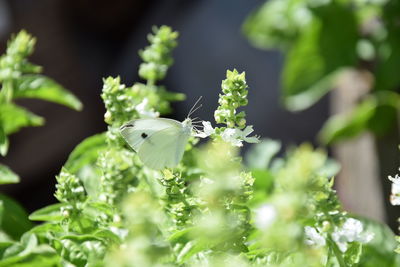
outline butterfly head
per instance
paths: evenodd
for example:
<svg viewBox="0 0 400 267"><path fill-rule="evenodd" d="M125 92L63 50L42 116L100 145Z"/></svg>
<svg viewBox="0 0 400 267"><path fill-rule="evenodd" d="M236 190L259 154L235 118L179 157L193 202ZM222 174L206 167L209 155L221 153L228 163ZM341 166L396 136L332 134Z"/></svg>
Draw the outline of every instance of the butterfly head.
<svg viewBox="0 0 400 267"><path fill-rule="evenodd" d="M191 132L193 127L192 120L191 118L186 118L182 123L183 129L188 132L190 133Z"/></svg>

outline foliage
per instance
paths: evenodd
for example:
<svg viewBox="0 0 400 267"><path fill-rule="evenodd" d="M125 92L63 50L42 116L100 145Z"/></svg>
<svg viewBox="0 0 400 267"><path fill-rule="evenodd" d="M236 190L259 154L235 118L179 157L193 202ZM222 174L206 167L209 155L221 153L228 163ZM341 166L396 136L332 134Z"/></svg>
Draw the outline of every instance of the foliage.
<svg viewBox="0 0 400 267"><path fill-rule="evenodd" d="M314 104L335 87L343 87L345 91L354 90L360 84L366 84L366 90L362 92L357 105L351 110L345 113L336 115L327 121L320 133L320 140L326 144L335 143L355 136L367 130L371 131L377 135L383 135L393 128L400 105L398 92L400 84L400 79L397 71L400 66L400 49L399 28L396 22L399 18L400 4L395 0L372 1L364 0L269 0L247 18L243 26L244 33L255 46L265 49L280 49L285 56L282 78L283 101L289 110L296 111L306 109ZM361 78L345 83L345 77L356 72Z"/></svg>
<svg viewBox="0 0 400 267"><path fill-rule="evenodd" d="M175 168L156 171L144 166L136 154L128 147L119 134L119 127L130 120L164 114L170 110L170 101L183 100L183 95L166 92L164 87L155 84L155 75L143 76L148 83L136 83L132 86L124 86L118 77L105 79L102 96L106 107L105 121L108 125L108 132L87 138L73 151L58 176L55 195L59 202L30 214L29 219L43 222L24 233L18 241L8 239L0 242L0 266L235 266L365 266L370 266L368 255L373 255L376 266L398 266L397 257L391 252L394 236L385 226L355 218L343 211L332 186L337 168L322 150L315 150L307 144L291 149L282 157L276 156L280 149L280 144L270 139L254 146L246 157L247 167L243 162L238 149L244 142L258 143L258 136L246 137L253 129L246 125L244 112L236 110L246 105L248 90L244 72L229 71L223 83L218 108L215 113L215 122L221 125L213 129L210 122L203 122L204 129L194 131L181 163ZM170 54L178 34L167 27L154 28L149 47L139 53L143 56L150 52L155 71L171 65ZM198 137L210 137L210 141L202 147L198 145ZM389 245L385 247L374 240L384 240ZM145 62L151 62L146 56Z"/></svg>
<svg viewBox="0 0 400 267"><path fill-rule="evenodd" d="M21 31L9 41L7 48L6 53L0 56L0 155L6 156L9 146L9 141L8 136L20 130L21 128L31 126L40 126L44 124L44 118L37 115L16 104L14 101L21 98L33 98L45 100L64 105L75 110L81 110L82 104L75 96L53 80L41 74L42 68L39 66L29 62L27 58L33 53L36 39L24 31ZM10 245L12 241L19 240L22 234L29 230L33 225L28 219L27 215L23 208L13 200L4 195L0 194L0 254L2 255L6 247ZM11 169L0 163L0 185L5 184L18 183L21 179ZM38 261L42 259L41 253L48 253L42 250L31 253L40 253L31 257L37 257ZM12 264L12 260L3 264Z"/></svg>
<svg viewBox="0 0 400 267"><path fill-rule="evenodd" d="M13 100L21 98L35 98L50 101L61 104L76 110L80 110L83 106L78 99L60 85L51 79L40 74L42 70L40 66L30 63L27 59L33 52L36 39L31 36L25 31L20 31L8 44L6 53L0 56L0 82L1 86L0 97L0 149L1 155L5 156L8 149L8 140L7 136L18 131L21 128L29 126L38 126L43 125L44 119L15 104Z"/></svg>

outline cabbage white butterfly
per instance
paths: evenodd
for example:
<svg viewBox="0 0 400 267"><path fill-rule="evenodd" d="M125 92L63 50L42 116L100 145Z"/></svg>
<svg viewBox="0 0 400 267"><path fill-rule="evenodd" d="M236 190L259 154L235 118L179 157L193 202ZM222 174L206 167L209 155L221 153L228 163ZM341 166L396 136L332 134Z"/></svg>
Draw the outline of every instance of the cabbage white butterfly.
<svg viewBox="0 0 400 267"><path fill-rule="evenodd" d="M194 121L188 117L196 110L201 107L201 105L194 109L196 105L201 98L199 98L191 109L186 119L182 123L176 120L165 118L150 118L133 120L123 125L120 129L120 133L132 149L137 152L138 155L143 164L152 169L159 170L168 167L175 167L181 160L185 151L185 147L193 131L194 125Z"/></svg>

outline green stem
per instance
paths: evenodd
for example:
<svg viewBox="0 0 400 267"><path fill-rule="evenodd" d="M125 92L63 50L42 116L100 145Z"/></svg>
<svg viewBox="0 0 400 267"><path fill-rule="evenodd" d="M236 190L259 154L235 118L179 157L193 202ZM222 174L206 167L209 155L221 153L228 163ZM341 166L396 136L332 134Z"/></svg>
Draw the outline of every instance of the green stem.
<svg viewBox="0 0 400 267"><path fill-rule="evenodd" d="M347 267L347 264L345 262L343 256L342 258L342 253L335 242L334 242L330 236L328 236L327 239L328 243L329 243L331 248L332 248L333 253L338 261L340 267Z"/></svg>
<svg viewBox="0 0 400 267"><path fill-rule="evenodd" d="M1 89L2 98L1 96L3 102L7 103L10 102L13 96L13 87L12 80L5 80L3 83L2 90Z"/></svg>

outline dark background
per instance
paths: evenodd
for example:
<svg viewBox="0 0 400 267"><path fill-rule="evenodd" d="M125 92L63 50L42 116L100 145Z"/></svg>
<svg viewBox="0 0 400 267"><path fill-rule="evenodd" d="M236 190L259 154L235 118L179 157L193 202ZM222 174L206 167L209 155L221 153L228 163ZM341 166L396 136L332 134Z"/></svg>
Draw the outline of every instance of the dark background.
<svg viewBox="0 0 400 267"><path fill-rule="evenodd" d="M286 145L315 140L315 136L328 116L328 102L326 98L311 109L297 114L289 113L280 105L279 90L279 75L283 59L279 53L271 51L262 51L252 47L242 35L240 28L247 14L265 1L235 0L189 0L135 0L94 1L84 0L0 0L0 50L3 54L10 35L24 29L37 37L36 50L30 60L44 67L44 73L59 82L76 95L84 104L83 112L77 112L56 104L33 100L18 102L34 112L46 118L46 125L42 127L26 128L11 136L10 152L1 161L21 176L21 184L1 186L0 190L17 199L30 212L55 201L55 178L72 149L85 138L106 129L103 117L105 111L100 96L103 77L120 75L123 83L129 86L138 80L137 71L140 60L137 51L147 45L146 35L150 32L152 26L165 24L180 32L179 44L174 53L175 62L163 83L169 90L187 93L187 101L175 105L175 113L170 116L182 121L196 99L202 95L203 108L195 115L202 119L212 121L218 98L221 80L225 78L226 70L236 68L240 71L245 71L250 90L249 95L249 105L246 109L248 124L254 126L255 132L263 137L281 140Z"/></svg>

